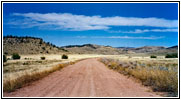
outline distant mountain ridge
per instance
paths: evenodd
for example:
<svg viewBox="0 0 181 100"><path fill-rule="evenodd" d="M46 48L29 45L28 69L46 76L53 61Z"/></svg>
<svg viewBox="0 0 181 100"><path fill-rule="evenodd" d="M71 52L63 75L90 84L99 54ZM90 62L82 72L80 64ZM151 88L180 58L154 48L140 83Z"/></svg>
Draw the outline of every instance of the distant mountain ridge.
<svg viewBox="0 0 181 100"><path fill-rule="evenodd" d="M177 44L176 46L169 47L166 49L178 49L178 48Z"/></svg>
<svg viewBox="0 0 181 100"><path fill-rule="evenodd" d="M158 54L169 53L176 53L178 52L177 47L178 49L178 46L168 47L168 48L161 46L145 46L136 48L132 47L118 47L104 46L92 44L86 44L82 45L75 45L63 46L64 49L69 51L73 53L84 54L122 54L139 53L149 53L147 54L152 53Z"/></svg>
<svg viewBox="0 0 181 100"><path fill-rule="evenodd" d="M160 50L165 49L165 47L159 46L142 46L144 47L134 48L129 49L136 53L141 53L154 52Z"/></svg>
<svg viewBox="0 0 181 100"><path fill-rule="evenodd" d="M132 47L115 47L107 46L92 44L75 45L71 45L59 47L48 42L43 41L43 39L34 37L25 37L9 36L5 36L7 37L3 37L3 53L6 54L18 53L21 54L61 54L65 53L78 54L96 54L115 55L123 54L140 53L153 53L157 54L174 53L178 53L178 46L174 46L166 48L167 47L159 46L145 46L136 48Z"/></svg>
<svg viewBox="0 0 181 100"><path fill-rule="evenodd" d="M74 45L62 46L62 48L66 48L79 47L83 47L88 46L94 48L96 48L94 47L99 45L91 44L84 44L82 45Z"/></svg>

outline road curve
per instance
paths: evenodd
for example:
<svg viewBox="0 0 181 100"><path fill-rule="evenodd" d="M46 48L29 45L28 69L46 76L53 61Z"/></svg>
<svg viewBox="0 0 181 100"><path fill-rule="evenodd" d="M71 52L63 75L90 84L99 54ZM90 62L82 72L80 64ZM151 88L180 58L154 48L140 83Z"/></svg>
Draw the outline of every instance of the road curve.
<svg viewBox="0 0 181 100"><path fill-rule="evenodd" d="M40 80L36 81L29 85L25 87L16 90L16 91L9 93L3 93L4 98L5 97L160 97L153 92L149 92L148 93L149 89L134 81L130 78L127 78L127 77L107 68L105 65L95 59L88 59L79 62L73 65L70 65L63 69L55 72Z"/></svg>

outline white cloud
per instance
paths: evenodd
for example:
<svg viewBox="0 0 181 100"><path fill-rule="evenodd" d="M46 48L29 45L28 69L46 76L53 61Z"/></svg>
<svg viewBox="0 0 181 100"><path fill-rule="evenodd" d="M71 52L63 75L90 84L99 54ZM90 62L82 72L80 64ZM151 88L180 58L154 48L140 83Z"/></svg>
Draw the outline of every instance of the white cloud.
<svg viewBox="0 0 181 100"><path fill-rule="evenodd" d="M101 36L93 36L89 37L85 36L78 36L74 38L102 38L115 39L147 39L151 40L160 39L164 38L164 36L156 37L156 36L142 37L143 36L138 37L126 36L107 36L109 37Z"/></svg>
<svg viewBox="0 0 181 100"><path fill-rule="evenodd" d="M114 33L139 33L152 32L178 32L178 29L150 29L152 30L146 29L143 30L137 29L133 31L120 31L122 30L116 31L109 31L107 32Z"/></svg>
<svg viewBox="0 0 181 100"><path fill-rule="evenodd" d="M75 15L68 13L45 13L47 14L39 13L14 13L11 15L16 16L13 21L12 19L9 23L10 24L15 26L19 26L23 28L27 28L36 27L43 29L48 29L52 30L53 29L75 31L94 30L106 30L112 27L113 26L143 26L158 27L173 28L177 28L178 26L178 20L169 20L161 18L144 18L128 17L124 17L118 16L110 17L92 16L79 15Z"/></svg>

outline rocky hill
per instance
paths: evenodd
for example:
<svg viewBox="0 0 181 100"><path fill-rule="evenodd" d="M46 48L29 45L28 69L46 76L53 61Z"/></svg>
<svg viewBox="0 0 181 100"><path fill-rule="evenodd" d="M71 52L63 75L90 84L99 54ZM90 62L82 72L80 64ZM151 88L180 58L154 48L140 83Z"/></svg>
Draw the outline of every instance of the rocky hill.
<svg viewBox="0 0 181 100"><path fill-rule="evenodd" d="M60 47L58 47L48 42L43 41L41 38L29 37L25 37L9 36L5 36L7 37L3 37L3 52L4 54L8 54L9 55L13 53L26 54L53 54L58 53L62 54L63 53L67 53L68 51Z"/></svg>

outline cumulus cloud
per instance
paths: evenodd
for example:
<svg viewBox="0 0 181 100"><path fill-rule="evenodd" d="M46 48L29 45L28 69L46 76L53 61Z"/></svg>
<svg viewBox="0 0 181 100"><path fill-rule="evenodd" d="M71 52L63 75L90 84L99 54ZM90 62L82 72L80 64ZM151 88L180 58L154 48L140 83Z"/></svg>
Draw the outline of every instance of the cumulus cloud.
<svg viewBox="0 0 181 100"><path fill-rule="evenodd" d="M153 36L145 37L139 36L139 37L125 36L107 36L109 37L101 36L93 36L89 37L85 36L77 36L74 38L102 38L115 39L147 39L151 40L160 39L164 38L164 36L158 36L160 37Z"/></svg>
<svg viewBox="0 0 181 100"><path fill-rule="evenodd" d="M23 28L29 28L36 27L40 28L54 30L52 29L58 30L62 30L75 31L94 30L107 30L111 28L113 26L143 26L158 27L173 28L177 28L178 26L178 20L169 20L161 18L146 18L128 17L124 17L118 16L108 17L94 16L76 15L69 13L26 13L13 13L12 16L17 16L15 18L8 23L15 26L19 26Z"/></svg>
<svg viewBox="0 0 181 100"><path fill-rule="evenodd" d="M114 33L139 33L152 32L178 32L178 29L150 29L152 30L146 29L143 30L137 29L133 31L120 31L122 30L116 31L109 31L107 32Z"/></svg>

